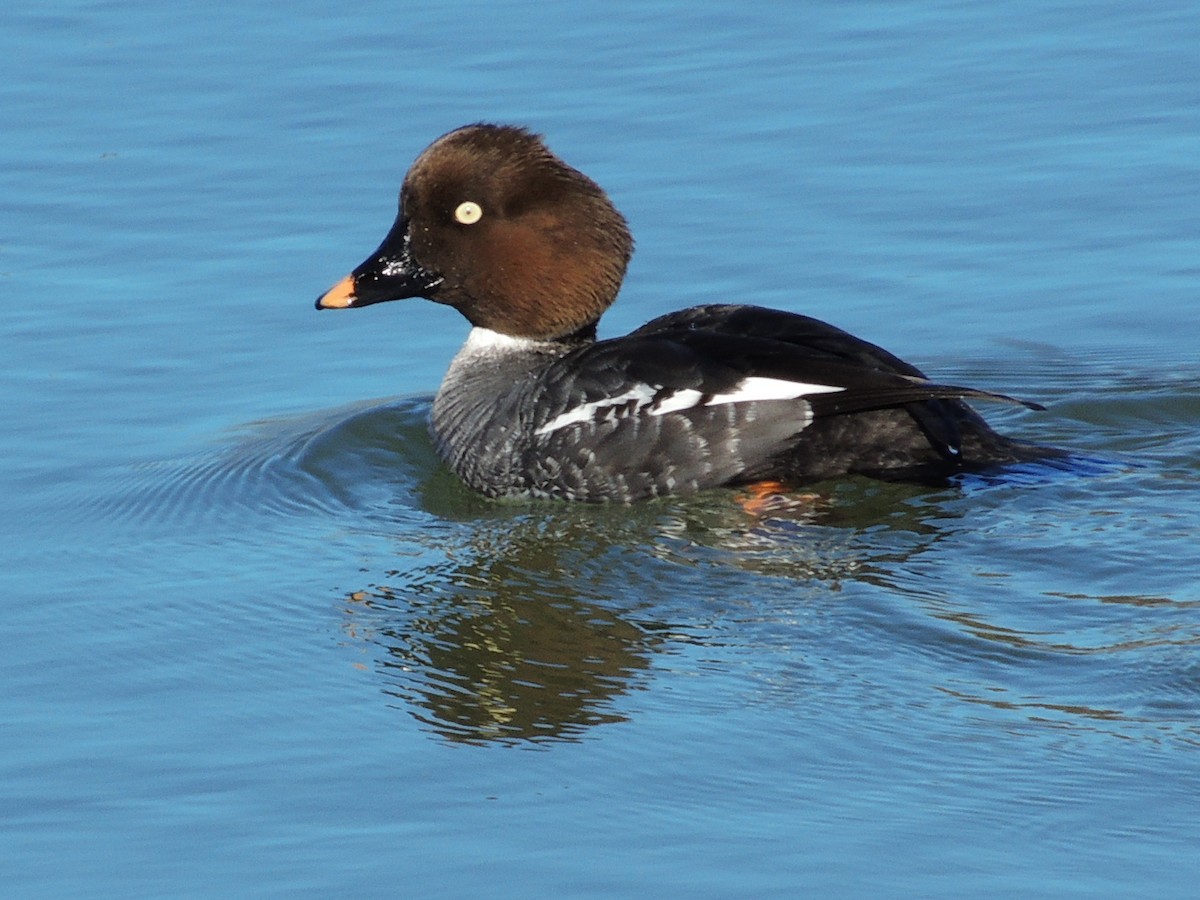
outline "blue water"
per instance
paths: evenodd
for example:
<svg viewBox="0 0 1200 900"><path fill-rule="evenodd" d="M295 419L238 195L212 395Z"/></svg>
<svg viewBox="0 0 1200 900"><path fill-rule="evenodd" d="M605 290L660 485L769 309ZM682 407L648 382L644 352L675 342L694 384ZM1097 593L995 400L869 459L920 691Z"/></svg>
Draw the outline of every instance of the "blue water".
<svg viewBox="0 0 1200 900"><path fill-rule="evenodd" d="M1200 865L1200 380L1196 359L1200 281L1200 13L1191 3L693 3L163 4L135 1L8 4L0 14L0 378L0 572L0 881L11 896L329 895L441 897L1194 896ZM1006 433L1072 448L1091 462L1070 473L1027 471L939 490L851 481L821 485L813 502L774 518L749 519L726 491L627 509L493 505L472 496L438 465L423 426L431 395L466 329L453 311L418 301L318 316L311 301L379 243L407 163L442 131L474 120L525 122L612 193L640 242L622 297L601 328L610 336L692 302L750 301L820 316L883 345L939 377L1046 402L1050 411L985 410Z"/></svg>

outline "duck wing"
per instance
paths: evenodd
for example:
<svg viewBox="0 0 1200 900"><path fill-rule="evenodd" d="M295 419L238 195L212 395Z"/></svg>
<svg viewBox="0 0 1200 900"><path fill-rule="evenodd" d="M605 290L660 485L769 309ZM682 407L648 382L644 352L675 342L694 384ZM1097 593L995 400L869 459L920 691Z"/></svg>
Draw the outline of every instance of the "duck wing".
<svg viewBox="0 0 1200 900"><path fill-rule="evenodd" d="M540 411L533 428L538 453L557 459L575 447L595 459L576 458L576 464L650 472L649 480L674 490L671 478L703 487L735 480L745 472L756 472L788 450L817 419L901 407L940 457L952 463L961 458L961 424L988 428L960 398L1023 402L994 392L928 381L918 369L869 343L816 319L746 306L709 306L680 311L654 320L626 337L582 346L542 373L537 386Z"/></svg>

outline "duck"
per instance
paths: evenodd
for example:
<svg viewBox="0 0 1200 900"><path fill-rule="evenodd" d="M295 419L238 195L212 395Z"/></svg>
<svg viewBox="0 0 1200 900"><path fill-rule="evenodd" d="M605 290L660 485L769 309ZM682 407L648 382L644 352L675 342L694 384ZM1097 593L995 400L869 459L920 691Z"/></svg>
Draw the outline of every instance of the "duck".
<svg viewBox="0 0 1200 900"><path fill-rule="evenodd" d="M598 320L617 298L634 246L627 222L599 184L552 153L542 136L522 126L480 123L455 129L435 140L417 157L401 184L398 216L375 252L316 300L317 309L354 309L417 296L455 308L472 326L433 399L429 425L438 456L468 487L489 497L627 503L718 488L767 483L790 487L849 476L932 483L1058 455L1061 451L998 435L966 401L1016 402L1036 411L1045 407L991 391L940 383L887 351L828 323L798 313L746 304L709 303L662 315L624 337L597 339Z"/></svg>

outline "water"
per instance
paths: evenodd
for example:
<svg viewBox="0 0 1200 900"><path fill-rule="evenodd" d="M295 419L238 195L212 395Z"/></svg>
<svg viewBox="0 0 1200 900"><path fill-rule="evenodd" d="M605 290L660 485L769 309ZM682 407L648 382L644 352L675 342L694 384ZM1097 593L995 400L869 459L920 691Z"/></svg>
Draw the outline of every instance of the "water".
<svg viewBox="0 0 1200 900"><path fill-rule="evenodd" d="M1200 238L1200 16L1187 4L721 4L294 5L59 3L0 12L0 282L3 286L0 553L6 588L0 628L0 877L14 895L727 896L1191 895L1200 869L1200 549L1200 379L1195 364ZM1092 462L1075 473L1028 471L940 490L852 481L821 485L814 500L775 518L749 520L725 492L622 509L487 504L439 468L423 426L432 393L466 329L451 310L416 302L317 316L311 300L374 247L391 221L399 179L413 156L444 130L479 119L527 123L612 192L640 242L622 298L601 329L615 335L687 303L745 300L815 314L878 342L940 377L1044 401L1050 411L985 410L1006 433L1073 448Z"/></svg>

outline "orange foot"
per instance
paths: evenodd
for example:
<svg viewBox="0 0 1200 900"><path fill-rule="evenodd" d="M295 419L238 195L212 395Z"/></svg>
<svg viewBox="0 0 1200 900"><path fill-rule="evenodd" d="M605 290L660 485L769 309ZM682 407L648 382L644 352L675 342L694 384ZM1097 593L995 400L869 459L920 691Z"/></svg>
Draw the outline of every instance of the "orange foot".
<svg viewBox="0 0 1200 900"><path fill-rule="evenodd" d="M811 493L799 494L791 492L786 484L778 481L762 481L744 485L746 494L738 497L737 501L749 515L759 517L768 515L811 511L814 503L820 499L820 495Z"/></svg>

